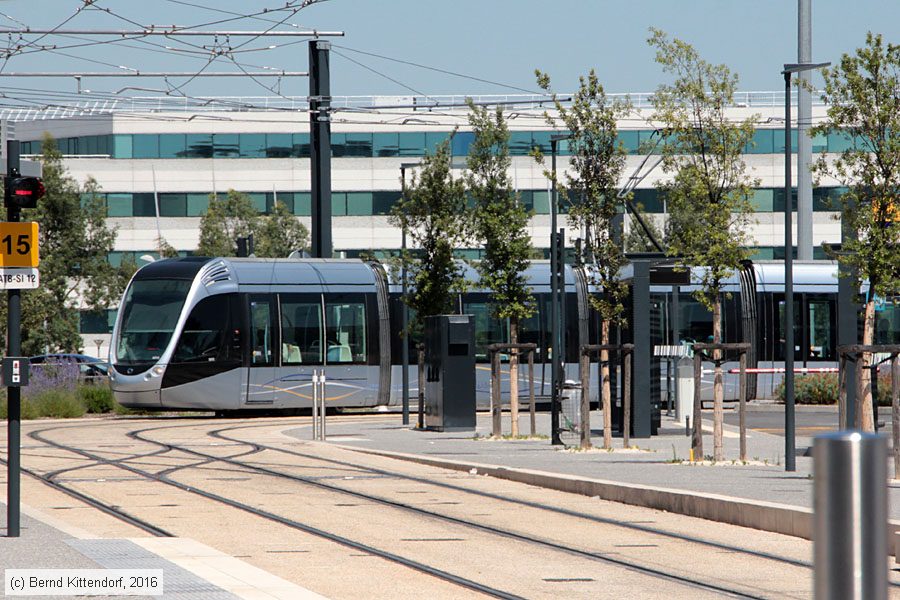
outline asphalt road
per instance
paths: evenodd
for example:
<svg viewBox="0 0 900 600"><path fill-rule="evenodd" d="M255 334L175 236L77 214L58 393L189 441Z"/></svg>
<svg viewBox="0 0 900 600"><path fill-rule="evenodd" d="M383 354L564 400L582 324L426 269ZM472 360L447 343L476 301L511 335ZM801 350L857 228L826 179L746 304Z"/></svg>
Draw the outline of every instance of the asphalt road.
<svg viewBox="0 0 900 600"><path fill-rule="evenodd" d="M812 437L837 428L838 415L836 407L798 406L795 413L796 433L797 437ZM747 427L752 430L760 431L774 435L784 436L784 407L780 405L773 405L769 407L753 406L747 412ZM725 415L725 422L730 425L739 426L739 415L735 405L734 410L728 410ZM888 417L883 408L879 419L883 421Z"/></svg>

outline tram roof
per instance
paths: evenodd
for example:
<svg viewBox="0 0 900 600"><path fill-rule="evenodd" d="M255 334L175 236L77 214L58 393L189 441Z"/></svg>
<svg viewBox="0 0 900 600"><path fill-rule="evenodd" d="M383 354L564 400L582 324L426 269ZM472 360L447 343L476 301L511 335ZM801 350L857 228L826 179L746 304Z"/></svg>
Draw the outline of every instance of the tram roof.
<svg viewBox="0 0 900 600"><path fill-rule="evenodd" d="M259 285L282 284L309 285L374 285L375 275L371 266L357 259L273 258L218 258L184 257L158 261L145 266L135 276L139 279L168 278L194 279L204 266L219 262L233 277L239 285Z"/></svg>

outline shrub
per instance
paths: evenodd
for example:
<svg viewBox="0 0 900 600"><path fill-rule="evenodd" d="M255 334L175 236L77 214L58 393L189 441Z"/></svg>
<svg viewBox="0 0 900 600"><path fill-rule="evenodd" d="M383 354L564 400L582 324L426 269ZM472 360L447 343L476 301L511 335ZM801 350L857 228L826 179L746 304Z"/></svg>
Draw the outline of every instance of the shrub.
<svg viewBox="0 0 900 600"><path fill-rule="evenodd" d="M73 361L57 362L36 364L31 366L30 373L29 385L23 388L23 398L36 398L49 391L61 390L71 394L75 392L79 377L79 366Z"/></svg>
<svg viewBox="0 0 900 600"><path fill-rule="evenodd" d="M75 394L63 389L46 390L46 391L28 398L23 402L23 418L51 417L60 418L70 418L83 416L86 410L85 406ZM25 415L28 409L28 416Z"/></svg>
<svg viewBox="0 0 900 600"><path fill-rule="evenodd" d="M809 404L813 405L836 404L839 397L838 374L834 373L800 375L795 377L795 402L799 404ZM775 391L776 397L784 403L784 383L783 379Z"/></svg>
<svg viewBox="0 0 900 600"><path fill-rule="evenodd" d="M799 404L836 404L839 396L839 381L837 373L798 375L795 379L795 402ZM877 401L879 406L891 406L891 380L890 369L883 368L879 370L877 386ZM782 381L776 389L775 394L779 401L784 402L784 382Z"/></svg>
<svg viewBox="0 0 900 600"><path fill-rule="evenodd" d="M76 396L86 409L88 413L98 414L114 412L116 404L111 390L107 385L99 384L84 384L77 387Z"/></svg>

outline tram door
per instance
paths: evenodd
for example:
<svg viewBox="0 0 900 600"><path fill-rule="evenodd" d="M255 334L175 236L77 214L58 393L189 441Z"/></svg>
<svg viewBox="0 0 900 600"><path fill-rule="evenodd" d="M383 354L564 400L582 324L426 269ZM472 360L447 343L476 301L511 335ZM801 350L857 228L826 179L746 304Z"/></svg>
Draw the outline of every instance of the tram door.
<svg viewBox="0 0 900 600"><path fill-rule="evenodd" d="M262 295L250 295L248 299L249 305L249 346L250 354L246 401L247 405L275 405L278 400L278 394L275 367L275 349L278 342L276 322L277 309L274 296Z"/></svg>

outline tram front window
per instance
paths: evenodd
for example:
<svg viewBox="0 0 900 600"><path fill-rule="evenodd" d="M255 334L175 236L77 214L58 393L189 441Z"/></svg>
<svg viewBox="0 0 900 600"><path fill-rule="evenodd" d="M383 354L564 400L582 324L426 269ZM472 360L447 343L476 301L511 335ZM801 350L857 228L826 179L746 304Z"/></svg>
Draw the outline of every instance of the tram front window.
<svg viewBox="0 0 900 600"><path fill-rule="evenodd" d="M122 305L121 327L115 345L117 362L125 364L154 363L160 359L171 339L191 284L190 280L136 280L131 283Z"/></svg>

